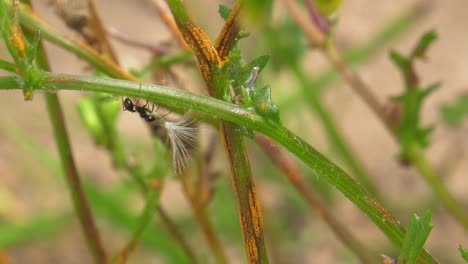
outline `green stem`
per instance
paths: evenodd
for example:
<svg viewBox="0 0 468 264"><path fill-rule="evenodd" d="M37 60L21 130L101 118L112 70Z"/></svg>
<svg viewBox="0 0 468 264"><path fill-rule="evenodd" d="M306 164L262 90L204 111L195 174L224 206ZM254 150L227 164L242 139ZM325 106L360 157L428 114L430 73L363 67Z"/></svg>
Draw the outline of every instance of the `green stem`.
<svg viewBox="0 0 468 264"><path fill-rule="evenodd" d="M107 255L103 246L101 238L94 220L94 218L79 175L76 166L72 152L64 115L57 94L53 93L46 93L45 97L50 120L54 131L55 140L59 149L59 153L74 206L76 212L80 221L85 238L89 249L94 258L95 263L107 263ZM50 70L50 66L42 42L40 42L37 49L36 58L39 67L45 70ZM29 41L34 40L34 34L28 30L24 32ZM29 0L22 0L24 2L32 7Z"/></svg>
<svg viewBox="0 0 468 264"><path fill-rule="evenodd" d="M4 70L9 72L16 73L16 65L12 63L2 60L0 60L0 68Z"/></svg>
<svg viewBox="0 0 468 264"><path fill-rule="evenodd" d="M95 92L104 92L120 96L138 96L161 104L203 112L215 117L235 123L260 132L282 145L316 172L319 176L323 177L340 191L376 224L396 246L401 247L404 238L405 231L398 221L364 189L341 169L322 155L316 150L286 128L263 118L251 110L244 109L230 103L204 96L198 95L184 91L156 85L142 85L128 81L100 78L75 76L58 74L46 73L44 77L44 82L36 89L45 91L72 90ZM11 77L0 77L0 89L17 89L23 80L16 76ZM420 260L424 263L438 263L425 251L421 251Z"/></svg>
<svg viewBox="0 0 468 264"><path fill-rule="evenodd" d="M444 183L442 181L440 177L432 166L428 161L424 154L423 150L416 144L413 144L407 148L406 154L410 159L412 164L417 167L419 171L431 188L439 200L452 216L460 222L464 227L466 232L468 229L468 214L464 211L463 207L451 194Z"/></svg>
<svg viewBox="0 0 468 264"><path fill-rule="evenodd" d="M169 67L174 64L176 64L182 62L187 62L193 60L193 54L190 52L183 52L173 55L171 55L163 56L151 61L151 62L143 67L140 71L135 74L137 76L142 77L147 74L154 70L155 68L162 67Z"/></svg>
<svg viewBox="0 0 468 264"><path fill-rule="evenodd" d="M50 93L45 94L49 113L55 136L55 139L59 149L59 152L72 198L75 209L78 215L86 238L88 243L87 244L95 259L95 263L106 263L107 257L104 249L88 202L79 176L75 165L67 132L66 133L65 120L61 111L61 107L56 94Z"/></svg>
<svg viewBox="0 0 468 264"><path fill-rule="evenodd" d="M150 188L147 193L146 202L145 206L142 213L139 218L138 222L137 227L134 232L131 240L120 254L120 262L114 262L117 263L124 263L127 261L129 253L133 250L142 236L144 232L150 224L152 220L155 213L155 209L159 201L160 193L160 188Z"/></svg>
<svg viewBox="0 0 468 264"><path fill-rule="evenodd" d="M42 37L55 44L64 48L74 54L84 59L98 69L106 73L110 76L116 78L132 80L136 81L136 78L120 68L120 67L108 58L102 56L85 43L75 37L71 36L66 37L58 31L51 27L44 21L39 18L32 10L24 7L24 5L21 5L20 17L20 21L23 26L35 32L40 31ZM4 0L0 0L4 2L11 9L11 1Z"/></svg>
<svg viewBox="0 0 468 264"><path fill-rule="evenodd" d="M302 87L302 94L307 98L307 106L310 107L313 112L315 112L323 125L330 142L341 158L345 161L346 165L350 168L351 172L366 189L375 196L379 193L377 189L370 179L370 177L360 163L357 161L356 156L348 146L343 137L340 133L336 126L332 116L320 99L316 89L313 87L302 69L297 64L290 66L298 79L301 87Z"/></svg>

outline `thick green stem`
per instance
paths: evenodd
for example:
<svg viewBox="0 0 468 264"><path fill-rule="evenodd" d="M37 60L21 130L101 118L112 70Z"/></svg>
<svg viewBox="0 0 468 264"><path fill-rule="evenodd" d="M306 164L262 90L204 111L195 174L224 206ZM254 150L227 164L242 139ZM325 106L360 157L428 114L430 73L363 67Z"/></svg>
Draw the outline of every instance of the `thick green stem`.
<svg viewBox="0 0 468 264"><path fill-rule="evenodd" d="M364 189L341 169L327 159L303 140L281 125L266 120L254 112L223 101L175 89L154 85L142 85L127 81L101 78L72 76L47 73L41 86L37 87L37 90L53 91L62 90L75 90L93 92L104 92L120 96L138 96L165 105L202 112L218 118L232 122L260 132L282 145L316 172L319 176L323 177L340 191L376 224L396 246L400 247L404 238L405 231L398 221ZM23 80L17 76L11 77L0 77L0 89L18 89ZM419 257L423 263L438 263L424 250Z"/></svg>
<svg viewBox="0 0 468 264"><path fill-rule="evenodd" d="M417 167L417 168L439 200L453 217L457 219L464 227L466 232L468 229L468 214L464 210L463 206L455 199L446 187L442 180L432 166L428 161L424 154L422 149L415 144L409 146L406 152L406 154L411 161L412 164Z"/></svg>

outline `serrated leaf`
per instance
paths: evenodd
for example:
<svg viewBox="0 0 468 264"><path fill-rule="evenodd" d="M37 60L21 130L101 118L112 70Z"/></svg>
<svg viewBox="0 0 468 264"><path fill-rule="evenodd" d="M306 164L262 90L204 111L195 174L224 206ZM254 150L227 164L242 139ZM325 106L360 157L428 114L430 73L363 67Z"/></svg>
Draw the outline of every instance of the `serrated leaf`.
<svg viewBox="0 0 468 264"><path fill-rule="evenodd" d="M406 90L402 94L391 98L395 101L400 102L403 110L402 111L399 123L396 129L396 133L400 142L402 148L401 155L405 156L408 146L415 143L423 148L429 146L429 135L432 130L432 127L422 127L420 123L420 115L423 103L425 98L439 87L439 83L432 84L424 89L420 88L419 79L414 68L414 60L420 58L421 52L425 53L427 49L436 38L435 32L429 31L422 36L413 50L410 56L407 57L395 51L390 52L390 57L401 72L405 81Z"/></svg>
<svg viewBox="0 0 468 264"><path fill-rule="evenodd" d="M423 247L432 229L431 219L432 215L431 211L426 211L423 217L421 218L414 214L411 220L403 243L399 259L399 263L412 264L416 264L418 256L423 249Z"/></svg>
<svg viewBox="0 0 468 264"><path fill-rule="evenodd" d="M465 262L466 263L468 264L468 249L464 248L461 244L459 247L459 252L460 250L461 255Z"/></svg>
<svg viewBox="0 0 468 264"><path fill-rule="evenodd" d="M225 20L227 20L231 11L231 8L227 7L229 6L223 5L219 5L218 12L221 17Z"/></svg>
<svg viewBox="0 0 468 264"><path fill-rule="evenodd" d="M271 89L268 85L260 89L253 89L251 93L253 105L258 114L266 118L278 123L280 122L279 113L279 109L277 105L272 101L271 94Z"/></svg>

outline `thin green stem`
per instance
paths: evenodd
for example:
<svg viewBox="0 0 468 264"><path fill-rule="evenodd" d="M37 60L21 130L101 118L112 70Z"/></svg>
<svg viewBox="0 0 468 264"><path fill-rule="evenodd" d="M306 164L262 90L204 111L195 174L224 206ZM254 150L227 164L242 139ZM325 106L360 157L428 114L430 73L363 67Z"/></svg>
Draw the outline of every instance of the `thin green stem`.
<svg viewBox="0 0 468 264"><path fill-rule="evenodd" d="M439 200L450 213L453 217L457 219L464 227L466 232L468 229L468 214L464 211L463 206L459 203L457 201L448 190L440 177L429 162L425 156L423 151L418 145L414 144L408 147L406 153L412 164L417 167L421 174L429 185Z"/></svg>
<svg viewBox="0 0 468 264"><path fill-rule="evenodd" d="M393 125L387 115L385 109L366 82L347 63L331 39L323 34L306 16L298 6L296 2L291 0L283 0L283 2L311 42L318 46L332 66L337 70L341 76L351 87L358 96L366 103L373 113L375 113L384 126L395 139L398 139ZM447 191L447 188L442 181L438 181L438 187L434 183L434 179L439 178L435 170L423 155L418 155L417 161L425 166L416 166L436 195L436 197L445 200L440 200L441 204L447 207L448 212L453 216L467 229L466 214L456 208L463 208L453 197L448 191L441 192L442 189Z"/></svg>
<svg viewBox="0 0 468 264"><path fill-rule="evenodd" d="M187 62L191 60L193 60L193 54L190 52L183 52L173 55L171 55L163 56L151 61L150 63L144 66L141 70L137 72L136 76L142 77L147 74L154 70L155 68L162 67L168 67L174 64L176 64L182 62Z"/></svg>
<svg viewBox="0 0 468 264"><path fill-rule="evenodd" d="M0 60L0 68L4 70L9 72L16 73L16 65L12 63L2 60Z"/></svg>
<svg viewBox="0 0 468 264"><path fill-rule="evenodd" d="M162 223L170 234L177 242L182 248L187 256L188 256L191 262L191 263L195 264L200 263L194 251L175 224L174 223L169 217L164 209L159 205L157 205L156 209L160 219Z"/></svg>
<svg viewBox="0 0 468 264"><path fill-rule="evenodd" d="M111 77L136 81L136 78L121 68L111 60L101 55L88 45L73 36L66 36L50 26L31 10L21 5L20 17L20 21L23 26L35 32L40 31L42 37L55 44L64 48L74 54L85 60L98 69L106 73ZM4 2L7 6L11 7L11 1L4 0L0 0Z"/></svg>
<svg viewBox="0 0 468 264"><path fill-rule="evenodd" d="M400 247L404 238L405 230L386 208L381 205L364 189L341 169L331 162L303 140L281 125L266 120L251 110L244 109L230 103L204 96L198 95L184 91L156 85L142 85L127 81L100 78L82 77L58 74L46 73L42 84L36 90L54 91L61 90L73 90L93 92L104 92L120 96L139 96L163 105L203 112L215 117L261 132L283 146L305 163L319 175L324 178L341 192L377 225L396 246ZM0 89L18 89L22 80L15 76L10 77L0 77ZM438 263L424 250L419 257L423 263Z"/></svg>
<svg viewBox="0 0 468 264"><path fill-rule="evenodd" d="M54 132L55 138L59 151L61 162L63 167L73 203L82 227L83 232L89 249L94 258L95 263L107 263L107 256L96 224L79 175L76 166L74 159L63 113L57 94L53 93L46 93L45 97L50 119ZM46 56L45 50L41 41L37 47L36 60L41 69L50 70L50 66ZM34 38L34 33L25 31L26 36L31 42ZM24 2L32 7L29 0L24 0Z"/></svg>
<svg viewBox="0 0 468 264"><path fill-rule="evenodd" d="M59 152L72 198L74 206L80 220L87 242L89 248L95 259L95 263L106 263L107 257L96 225L88 202L79 176L75 165L67 131L66 133L65 120L61 111L61 107L56 94L50 93L46 93L45 97L47 102L49 113L55 136L55 139L59 149Z"/></svg>
<svg viewBox="0 0 468 264"><path fill-rule="evenodd" d="M330 142L341 158L345 161L346 165L350 168L351 172L365 188L366 189L375 196L379 193L365 170L358 160L355 158L356 156L345 141L344 137L340 133L336 126L332 116L320 99L316 89L314 89L302 69L297 65L292 65L292 69L299 82L302 89L302 94L307 98L307 105L319 118L325 129Z"/></svg>
<svg viewBox="0 0 468 264"><path fill-rule="evenodd" d="M139 218L137 226L132 236L132 239L125 247L120 253L118 257L114 263L126 263L129 255L136 246L138 242L142 236L144 232L150 224L153 218L155 209L159 201L161 191L159 187L150 188L149 189L146 195L146 201L144 209Z"/></svg>
<svg viewBox="0 0 468 264"><path fill-rule="evenodd" d="M306 180L306 178L300 171L293 161L287 157L277 145L268 138L264 136L257 134L255 139L265 153L278 167L282 171L284 175L295 188L308 204L316 213L330 228L342 242L346 246L358 257L363 264L375 263L375 259L370 252L361 242L358 238L353 235L346 226L339 221L339 217L334 217L330 210L326 207L314 193L312 189Z"/></svg>

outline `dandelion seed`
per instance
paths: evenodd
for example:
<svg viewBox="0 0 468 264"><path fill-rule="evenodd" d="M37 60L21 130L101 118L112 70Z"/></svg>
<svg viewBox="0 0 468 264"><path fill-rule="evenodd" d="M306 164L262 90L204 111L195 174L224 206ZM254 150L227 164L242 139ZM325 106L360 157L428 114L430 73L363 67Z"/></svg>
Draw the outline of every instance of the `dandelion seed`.
<svg viewBox="0 0 468 264"><path fill-rule="evenodd" d="M196 123L191 117L191 113L189 112L176 122L164 121L164 127L166 128L168 136L172 149L172 161L175 173L179 175L182 174L183 170L189 163L191 159L190 149L196 145L198 131L196 127Z"/></svg>

